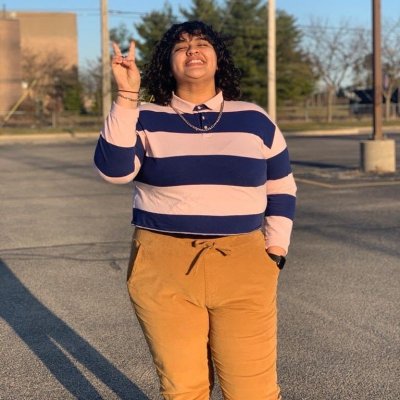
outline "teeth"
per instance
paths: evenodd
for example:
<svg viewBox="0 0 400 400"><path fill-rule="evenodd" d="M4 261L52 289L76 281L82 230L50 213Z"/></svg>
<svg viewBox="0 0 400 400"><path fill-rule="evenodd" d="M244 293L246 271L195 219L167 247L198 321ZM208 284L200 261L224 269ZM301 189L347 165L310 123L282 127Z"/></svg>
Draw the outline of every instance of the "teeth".
<svg viewBox="0 0 400 400"><path fill-rule="evenodd" d="M200 60L192 60L187 63L188 64L194 64L194 63L198 64L202 64L203 62Z"/></svg>

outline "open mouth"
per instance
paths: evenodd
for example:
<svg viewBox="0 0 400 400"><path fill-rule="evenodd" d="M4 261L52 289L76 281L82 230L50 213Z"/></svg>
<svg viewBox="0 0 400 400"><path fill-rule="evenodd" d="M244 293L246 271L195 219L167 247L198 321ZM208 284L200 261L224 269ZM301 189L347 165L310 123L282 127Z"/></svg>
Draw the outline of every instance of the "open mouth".
<svg viewBox="0 0 400 400"><path fill-rule="evenodd" d="M203 65L205 62L199 59L193 59L188 61L187 60L186 65L190 66L191 65Z"/></svg>

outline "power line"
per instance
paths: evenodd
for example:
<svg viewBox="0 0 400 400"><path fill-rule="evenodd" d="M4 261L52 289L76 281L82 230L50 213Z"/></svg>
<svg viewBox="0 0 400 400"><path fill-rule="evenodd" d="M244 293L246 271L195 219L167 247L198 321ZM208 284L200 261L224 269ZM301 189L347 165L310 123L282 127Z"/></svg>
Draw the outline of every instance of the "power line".
<svg viewBox="0 0 400 400"><path fill-rule="evenodd" d="M44 13L61 12L73 12L79 15L100 15L100 10L97 8L72 8L44 9L34 8L24 9L20 9L12 8L5 11L10 12L40 12ZM120 10L111 10L111 9L107 11L109 15L123 15L140 16L144 16L149 13L144 12L140 12Z"/></svg>

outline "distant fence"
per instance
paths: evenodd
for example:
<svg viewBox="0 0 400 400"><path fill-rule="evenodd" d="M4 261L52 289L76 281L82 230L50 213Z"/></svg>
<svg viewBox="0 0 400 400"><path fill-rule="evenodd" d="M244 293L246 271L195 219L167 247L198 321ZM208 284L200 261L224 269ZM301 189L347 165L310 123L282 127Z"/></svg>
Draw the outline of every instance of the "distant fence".
<svg viewBox="0 0 400 400"><path fill-rule="evenodd" d="M48 113L39 113L23 111L16 111L3 127L6 131L29 130L36 130L71 131L96 131L100 129L104 120L101 115L93 114L82 114L78 111L68 111ZM281 106L277 110L278 121L288 123L301 123L306 122L326 123L327 119L327 110L325 106L311 107L303 107L295 106L291 107ZM373 110L371 105L361 105L335 105L332 110L332 122L356 122L371 119ZM400 109L399 105L392 105L390 120L400 120ZM3 117L0 117L0 126L3 126L2 121Z"/></svg>
<svg viewBox="0 0 400 400"><path fill-rule="evenodd" d="M71 131L98 131L102 125L103 119L101 115L91 114L82 114L78 111L67 111L47 113L39 113L23 111L16 111L13 115L5 124L2 123L0 118L0 125L7 130L16 130L20 129L27 130L48 130Z"/></svg>
<svg viewBox="0 0 400 400"><path fill-rule="evenodd" d="M277 108L277 114L279 122L319 122L323 123L327 121L327 106L299 107L300 106L288 107L283 106ZM352 122L371 119L373 114L373 105L348 104L350 105L334 105L332 108L332 120L337 122L342 121L346 122L347 121ZM391 105L390 114L390 120L400 119L400 105L393 104L395 105ZM383 106L383 117L385 120L385 110Z"/></svg>

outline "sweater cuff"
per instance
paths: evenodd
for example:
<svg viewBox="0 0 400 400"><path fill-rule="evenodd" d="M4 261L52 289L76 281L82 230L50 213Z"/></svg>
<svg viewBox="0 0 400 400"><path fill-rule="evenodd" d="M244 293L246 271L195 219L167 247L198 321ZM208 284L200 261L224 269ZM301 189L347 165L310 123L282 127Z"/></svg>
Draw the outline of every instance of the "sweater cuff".
<svg viewBox="0 0 400 400"><path fill-rule="evenodd" d="M122 120L127 123L134 123L135 125L139 115L139 108L137 108L133 109L124 107L119 105L114 101L111 108L110 113L112 117L120 118Z"/></svg>

